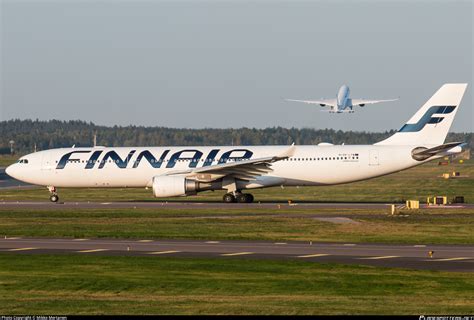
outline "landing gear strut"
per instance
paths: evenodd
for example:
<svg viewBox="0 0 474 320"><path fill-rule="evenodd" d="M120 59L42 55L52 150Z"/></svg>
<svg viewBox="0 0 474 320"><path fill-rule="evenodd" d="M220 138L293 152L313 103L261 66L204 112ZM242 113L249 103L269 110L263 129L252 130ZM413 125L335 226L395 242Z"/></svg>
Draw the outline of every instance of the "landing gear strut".
<svg viewBox="0 0 474 320"><path fill-rule="evenodd" d="M248 194L240 193L241 192L237 193L228 193L223 196L223 201L226 203L232 203L236 202L241 203L252 203L254 199L253 195L252 194Z"/></svg>
<svg viewBox="0 0 474 320"><path fill-rule="evenodd" d="M55 203L58 202L59 198L59 196L58 196L56 188L52 186L48 186L48 189L51 194L50 199L50 201Z"/></svg>
<svg viewBox="0 0 474 320"><path fill-rule="evenodd" d="M228 194L227 192L223 197L223 201L226 203L232 203L236 202L241 203L249 203L253 202L254 198L251 194L246 194L242 193L240 189L237 188L237 184L235 179L232 177L224 177L222 183L222 187L223 189L227 189Z"/></svg>

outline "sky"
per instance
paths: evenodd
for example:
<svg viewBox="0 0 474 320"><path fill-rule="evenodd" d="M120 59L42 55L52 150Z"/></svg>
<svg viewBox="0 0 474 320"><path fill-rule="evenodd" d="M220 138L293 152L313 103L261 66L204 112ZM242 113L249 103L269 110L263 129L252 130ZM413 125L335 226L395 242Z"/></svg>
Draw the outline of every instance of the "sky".
<svg viewBox="0 0 474 320"><path fill-rule="evenodd" d="M268 1L168 1L120 0L82 1L0 0L0 119L83 120L102 125L136 125L192 128L287 127L368 131L382 131L400 128L443 83L468 82L469 86L451 130L457 132L474 132L474 117L472 88L473 60L473 1ZM350 85L352 98L390 99L400 97L399 101L357 108L355 114L332 114L321 112L322 107L286 102L283 98L304 99L334 98L341 84Z"/></svg>

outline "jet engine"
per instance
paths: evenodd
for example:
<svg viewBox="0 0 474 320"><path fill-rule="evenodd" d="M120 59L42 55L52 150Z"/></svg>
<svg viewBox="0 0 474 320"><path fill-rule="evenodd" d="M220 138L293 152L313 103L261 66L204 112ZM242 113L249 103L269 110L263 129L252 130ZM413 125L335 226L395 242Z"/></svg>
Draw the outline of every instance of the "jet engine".
<svg viewBox="0 0 474 320"><path fill-rule="evenodd" d="M327 105L324 104L320 104L321 107L325 107Z"/></svg>
<svg viewBox="0 0 474 320"><path fill-rule="evenodd" d="M158 198L167 197L183 196L190 195L194 195L200 191L210 190L221 189L222 185L222 181L204 182L200 182L192 179L188 179L182 176L154 176L152 186L154 196Z"/></svg>

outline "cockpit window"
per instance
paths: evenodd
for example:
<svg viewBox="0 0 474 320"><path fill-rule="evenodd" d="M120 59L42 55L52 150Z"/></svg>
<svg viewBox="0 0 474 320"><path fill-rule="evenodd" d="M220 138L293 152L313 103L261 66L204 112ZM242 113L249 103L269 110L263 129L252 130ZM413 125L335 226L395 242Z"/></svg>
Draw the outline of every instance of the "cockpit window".
<svg viewBox="0 0 474 320"><path fill-rule="evenodd" d="M17 163L26 164L28 164L28 160L26 159L21 159L17 161Z"/></svg>

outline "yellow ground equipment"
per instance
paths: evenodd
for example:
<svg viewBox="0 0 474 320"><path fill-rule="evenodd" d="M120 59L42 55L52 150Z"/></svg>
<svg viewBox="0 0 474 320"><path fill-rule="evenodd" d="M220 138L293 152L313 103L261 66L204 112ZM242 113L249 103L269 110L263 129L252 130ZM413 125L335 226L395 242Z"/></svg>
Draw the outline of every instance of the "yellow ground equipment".
<svg viewBox="0 0 474 320"><path fill-rule="evenodd" d="M406 203L406 208L409 209L419 209L419 201L417 200L407 200Z"/></svg>
<svg viewBox="0 0 474 320"><path fill-rule="evenodd" d="M390 211L392 215L395 214L395 206L393 203L390 207Z"/></svg>
<svg viewBox="0 0 474 320"><path fill-rule="evenodd" d="M447 197L445 196L436 196L434 197L428 197L427 200L427 204L430 205L444 205L448 204Z"/></svg>

